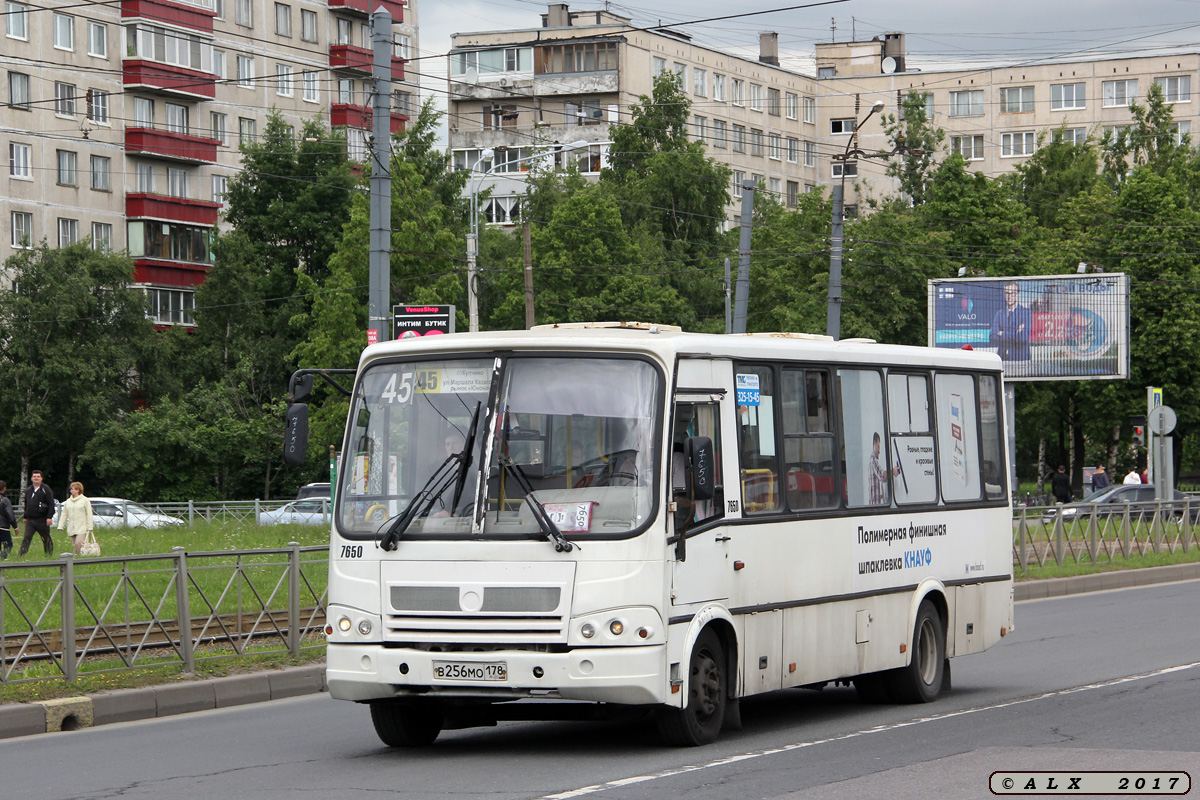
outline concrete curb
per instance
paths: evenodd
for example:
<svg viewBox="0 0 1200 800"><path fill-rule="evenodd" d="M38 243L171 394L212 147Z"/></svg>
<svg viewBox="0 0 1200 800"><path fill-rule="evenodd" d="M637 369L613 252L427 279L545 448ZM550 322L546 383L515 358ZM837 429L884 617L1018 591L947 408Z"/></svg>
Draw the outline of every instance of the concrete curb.
<svg viewBox="0 0 1200 800"><path fill-rule="evenodd" d="M324 663L200 681L186 681L137 689L117 690L92 696L0 705L0 739L161 717L306 695L327 691ZM1019 601L1065 596L1110 589L1200 579L1200 562L1121 571L1065 578L1020 582L1014 586L1014 600Z"/></svg>

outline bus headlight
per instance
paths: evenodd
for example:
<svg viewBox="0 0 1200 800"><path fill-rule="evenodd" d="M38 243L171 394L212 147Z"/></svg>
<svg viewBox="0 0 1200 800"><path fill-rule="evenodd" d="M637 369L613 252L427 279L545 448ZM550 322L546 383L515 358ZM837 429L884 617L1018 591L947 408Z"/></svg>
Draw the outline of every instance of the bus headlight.
<svg viewBox="0 0 1200 800"><path fill-rule="evenodd" d="M620 636L624 630L624 624L619 620L612 620L609 624L609 631L615 636Z"/></svg>
<svg viewBox="0 0 1200 800"><path fill-rule="evenodd" d="M369 619L361 619L358 624L357 629L360 635L364 636L369 636L372 630L372 625Z"/></svg>
<svg viewBox="0 0 1200 800"><path fill-rule="evenodd" d="M664 643L664 622L656 608L645 606L630 606L619 608L611 608L577 616L571 622L569 643L578 646L638 646Z"/></svg>
<svg viewBox="0 0 1200 800"><path fill-rule="evenodd" d="M581 635L586 639L590 639L594 637L596 630L595 625L589 622L586 622L581 626L580 631Z"/></svg>
<svg viewBox="0 0 1200 800"><path fill-rule="evenodd" d="M338 621L338 628L341 632L345 633L350 631L352 625L351 620L347 617L341 617Z"/></svg>

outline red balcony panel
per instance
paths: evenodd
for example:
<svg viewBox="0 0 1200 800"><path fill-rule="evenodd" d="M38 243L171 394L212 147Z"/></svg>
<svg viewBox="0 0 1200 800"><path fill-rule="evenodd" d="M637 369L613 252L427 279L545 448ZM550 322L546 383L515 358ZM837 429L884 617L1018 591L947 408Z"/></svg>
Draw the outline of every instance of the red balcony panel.
<svg viewBox="0 0 1200 800"><path fill-rule="evenodd" d="M127 193L125 216L132 219L146 218L177 222L194 225L211 227L217 225L220 203L145 193Z"/></svg>
<svg viewBox="0 0 1200 800"><path fill-rule="evenodd" d="M215 76L211 74L171 65L140 59L124 59L123 64L124 87L129 88L141 87L170 94L196 99L215 99Z"/></svg>
<svg viewBox="0 0 1200 800"><path fill-rule="evenodd" d="M406 124L410 119L407 115L397 114L391 114L390 129L392 133L404 132Z"/></svg>
<svg viewBox="0 0 1200 800"><path fill-rule="evenodd" d="M406 60L402 58L394 57L392 59L392 78L395 80L403 80L405 76L405 66Z"/></svg>
<svg viewBox="0 0 1200 800"><path fill-rule="evenodd" d="M214 29L213 20L216 16L215 11L202 8L186 3L169 2L171 0L122 0L122 18L143 18L154 23L162 23L178 25L211 34Z"/></svg>
<svg viewBox="0 0 1200 800"><path fill-rule="evenodd" d="M135 282L180 288L188 288L200 285L205 281L210 265L196 263L169 261L147 258L134 259L135 275Z"/></svg>
<svg viewBox="0 0 1200 800"><path fill-rule="evenodd" d="M125 128L125 148L127 152L160 157L166 159L191 163L216 163L219 140L146 128Z"/></svg>
<svg viewBox="0 0 1200 800"><path fill-rule="evenodd" d="M350 127L367 129L371 127L371 114L367 106L334 103L331 108L330 121L331 127Z"/></svg>
<svg viewBox="0 0 1200 800"><path fill-rule="evenodd" d="M328 0L328 8L354 11L368 15L377 8L382 6L390 12L394 23L401 23L403 19L405 4L396 0Z"/></svg>
<svg viewBox="0 0 1200 800"><path fill-rule="evenodd" d="M351 45L341 44L332 44L329 50L330 67L341 69L350 69L369 74L372 70L373 64L373 54L371 50Z"/></svg>

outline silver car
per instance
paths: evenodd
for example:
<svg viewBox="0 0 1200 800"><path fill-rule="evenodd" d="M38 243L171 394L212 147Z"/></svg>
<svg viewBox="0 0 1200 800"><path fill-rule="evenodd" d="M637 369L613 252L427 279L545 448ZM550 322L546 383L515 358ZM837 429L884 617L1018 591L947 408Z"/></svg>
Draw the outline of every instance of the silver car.
<svg viewBox="0 0 1200 800"><path fill-rule="evenodd" d="M309 498L301 500L292 501L277 509L258 513L258 524L263 525L290 524L315 525L330 525L330 501L326 498Z"/></svg>
<svg viewBox="0 0 1200 800"><path fill-rule="evenodd" d="M90 497L93 514L93 523L95 528L120 528L124 527L154 529L173 526L181 526L186 524L184 520L178 517L158 513L138 503L119 498L107 497ZM57 525L58 517L63 503L58 502L53 524Z"/></svg>

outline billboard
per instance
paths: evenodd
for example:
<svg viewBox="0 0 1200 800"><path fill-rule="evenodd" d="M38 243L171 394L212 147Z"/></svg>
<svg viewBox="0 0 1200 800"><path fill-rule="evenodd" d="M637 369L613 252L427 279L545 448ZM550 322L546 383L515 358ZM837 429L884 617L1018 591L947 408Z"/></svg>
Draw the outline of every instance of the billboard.
<svg viewBox="0 0 1200 800"><path fill-rule="evenodd" d="M1124 273L1008 278L968 278L932 280L928 282L929 346L955 349L968 345L977 350L997 352L1003 360L1006 380L1124 379L1129 373L1129 279Z"/></svg>
<svg viewBox="0 0 1200 800"><path fill-rule="evenodd" d="M431 305L407 304L393 306L393 317L394 339L443 334L455 332L455 305Z"/></svg>

